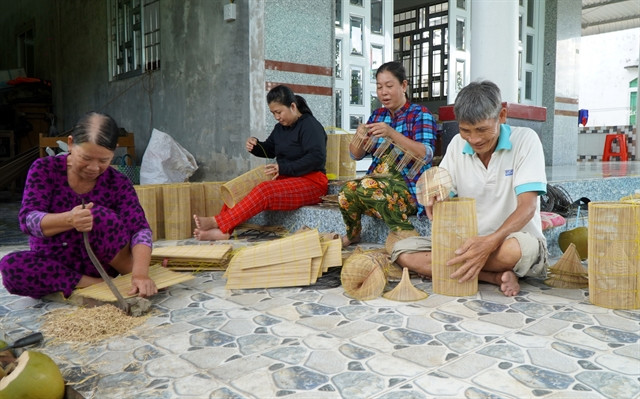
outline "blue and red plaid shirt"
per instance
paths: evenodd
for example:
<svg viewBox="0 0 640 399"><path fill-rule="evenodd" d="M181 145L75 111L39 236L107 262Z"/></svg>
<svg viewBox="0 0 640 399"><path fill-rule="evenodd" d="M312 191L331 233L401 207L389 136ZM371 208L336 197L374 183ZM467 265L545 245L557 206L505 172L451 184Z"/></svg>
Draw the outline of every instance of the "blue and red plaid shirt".
<svg viewBox="0 0 640 399"><path fill-rule="evenodd" d="M435 120L429 110L425 107L417 104L413 104L407 101L395 114L392 119L390 111L384 107L375 110L370 117L367 123L385 122L401 134L430 148L433 155L435 148L436 134L437 128ZM413 164L413 161L400 171L408 187L411 194L417 202L416 193L416 182L424 171L431 167L431 161L429 161L411 180L407 175ZM372 155L372 162L367 173L372 174L381 161L381 159ZM380 138L371 151L371 155L375 152L379 145L383 143L384 139ZM418 215L424 215L424 207L418 203Z"/></svg>

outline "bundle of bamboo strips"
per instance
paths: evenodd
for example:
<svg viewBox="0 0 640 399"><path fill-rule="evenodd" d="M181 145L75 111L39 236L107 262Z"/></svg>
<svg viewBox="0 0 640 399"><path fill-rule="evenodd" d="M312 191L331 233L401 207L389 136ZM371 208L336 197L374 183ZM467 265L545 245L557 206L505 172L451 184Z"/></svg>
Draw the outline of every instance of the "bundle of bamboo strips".
<svg viewBox="0 0 640 399"><path fill-rule="evenodd" d="M177 240L190 238L192 234L191 225L192 218L190 208L190 183L173 183L171 184L166 184L162 186L164 207L163 207L165 226L165 238L169 240Z"/></svg>
<svg viewBox="0 0 640 399"><path fill-rule="evenodd" d="M296 286L303 286L314 284L325 268L340 265L341 257L334 253L338 248L341 253L341 246L337 247L330 239L324 246L319 233L315 229L301 232L279 239L262 243L239 250L232 258L225 273L227 280L226 289L235 289L266 288ZM340 239L334 240L341 243Z"/></svg>
<svg viewBox="0 0 640 399"><path fill-rule="evenodd" d="M205 214L208 216L215 216L219 214L224 204L223 198L221 192L222 186L226 182L204 182L205 202Z"/></svg>
<svg viewBox="0 0 640 399"><path fill-rule="evenodd" d="M571 243L562 256L556 263L555 265L549 268L549 277L545 280L545 284L557 288L584 288L588 287L588 279L586 269L582 266L581 261L574 243Z"/></svg>
<svg viewBox="0 0 640 399"><path fill-rule="evenodd" d="M157 207L156 200L156 188L152 186L145 186L135 185L134 187L148 223L152 232L152 240L157 241L159 237L158 236Z"/></svg>
<svg viewBox="0 0 640 399"><path fill-rule="evenodd" d="M175 271L192 271L215 270L225 270L231 258L232 245L228 244L218 244L216 245L195 245L173 246L158 248L154 248L152 252L151 259L152 263L161 263L163 266Z"/></svg>
<svg viewBox="0 0 640 399"><path fill-rule="evenodd" d="M339 177L340 161L340 151L341 135L333 133L331 134L327 134L326 155L326 163L325 168L327 177L331 180L335 180Z"/></svg>
<svg viewBox="0 0 640 399"><path fill-rule="evenodd" d="M469 238L477 235L477 224L474 198L453 198L445 201L435 202L432 232L432 269L433 291L439 294L454 296L468 296L476 294L478 289L478 282L477 277L461 283L449 277L460 265L446 266L447 261L455 257L455 251Z"/></svg>
<svg viewBox="0 0 640 399"><path fill-rule="evenodd" d="M159 263L149 267L149 276L155 283L158 289L164 288L188 281L195 277L191 274L175 272L162 267ZM105 302L116 302L115 297L105 282L102 282L97 284L84 288L74 290L72 295L77 295L83 297L93 298ZM128 274L119 276L111 280L124 298L130 298L138 294L129 295L129 291L131 287L131 275Z"/></svg>
<svg viewBox="0 0 640 399"><path fill-rule="evenodd" d="M589 214L588 219L589 227L588 231L589 275L589 298L591 303L598 306L615 309L640 309L640 204L629 202L614 203L600 202L590 202L588 206Z"/></svg>

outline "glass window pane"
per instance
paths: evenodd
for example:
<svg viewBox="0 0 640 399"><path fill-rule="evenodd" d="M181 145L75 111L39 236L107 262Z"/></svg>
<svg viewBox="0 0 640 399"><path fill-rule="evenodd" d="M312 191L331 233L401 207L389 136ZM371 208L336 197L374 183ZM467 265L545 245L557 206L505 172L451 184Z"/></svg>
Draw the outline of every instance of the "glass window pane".
<svg viewBox="0 0 640 399"><path fill-rule="evenodd" d="M378 98L376 92L371 92L370 95L370 107L371 111L382 107L382 104Z"/></svg>
<svg viewBox="0 0 640 399"><path fill-rule="evenodd" d="M355 105L363 105L363 84L362 77L363 73L362 68L358 67L352 67L351 70L350 95L350 104Z"/></svg>
<svg viewBox="0 0 640 399"><path fill-rule="evenodd" d="M466 9L466 0L457 0L457 8L462 9Z"/></svg>
<svg viewBox="0 0 640 399"><path fill-rule="evenodd" d="M360 6L362 7L363 5L363 0L350 0L350 3L351 5Z"/></svg>
<svg viewBox="0 0 640 399"><path fill-rule="evenodd" d="M527 71L526 73L525 71L525 99L527 100L531 100L532 98L532 73L531 71Z"/></svg>
<svg viewBox="0 0 640 399"><path fill-rule="evenodd" d="M371 64L370 68L371 72L371 80L375 82L375 77L377 70L383 63L383 46L371 45Z"/></svg>
<svg viewBox="0 0 640 399"><path fill-rule="evenodd" d="M457 19L456 24L456 49L462 51L466 50L465 49L465 44L464 40L465 36L465 20L463 19Z"/></svg>
<svg viewBox="0 0 640 399"><path fill-rule="evenodd" d="M336 8L335 15L335 26L341 28L342 26L342 0L336 0L335 4Z"/></svg>
<svg viewBox="0 0 640 399"><path fill-rule="evenodd" d="M336 39L335 56L335 77L338 78L342 78L342 39Z"/></svg>
<svg viewBox="0 0 640 399"><path fill-rule="evenodd" d="M528 0L527 3L527 26L529 27L533 27L534 23L534 0Z"/></svg>
<svg viewBox="0 0 640 399"><path fill-rule="evenodd" d="M531 35L527 35L526 46L526 61L529 65L533 63L533 36Z"/></svg>
<svg viewBox="0 0 640 399"><path fill-rule="evenodd" d="M350 122L349 126L350 130L356 130L359 125L363 123L364 119L364 116L362 115L350 115Z"/></svg>
<svg viewBox="0 0 640 399"><path fill-rule="evenodd" d="M383 34L383 7L382 0L371 0L371 32L377 34Z"/></svg>
<svg viewBox="0 0 640 399"><path fill-rule="evenodd" d="M362 55L363 47L363 39L362 35L363 19L359 17L350 16L350 28L351 50L351 54Z"/></svg>
<svg viewBox="0 0 640 399"><path fill-rule="evenodd" d="M342 127L342 111L343 105L342 90L336 90L335 93L335 126L338 127Z"/></svg>

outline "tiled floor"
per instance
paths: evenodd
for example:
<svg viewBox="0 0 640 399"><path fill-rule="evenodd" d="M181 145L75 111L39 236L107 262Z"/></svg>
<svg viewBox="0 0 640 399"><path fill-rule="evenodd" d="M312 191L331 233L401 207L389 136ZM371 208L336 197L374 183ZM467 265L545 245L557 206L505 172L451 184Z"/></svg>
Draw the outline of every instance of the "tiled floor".
<svg viewBox="0 0 640 399"><path fill-rule="evenodd" d="M348 298L340 285L339 269L333 269L312 287L226 291L221 271L198 273L192 281L171 287L152 298L152 314L145 324L126 335L94 344L55 343L49 336L38 349L50 355L60 366L67 381L87 398L379 398L391 399L436 398L640 398L640 310L612 310L589 304L587 290L551 289L538 280L522 279L522 291L517 297L505 298L495 286L480 284L477 295L463 298L434 294L429 280L412 279L414 285L430 294L426 300L410 303L393 302L382 298L364 302ZM43 314L65 305L13 296L0 288L0 331L12 341L41 326ZM552 173L571 175L595 171L558 169ZM0 246L0 255L26 246ZM15 216L15 211L0 207L3 219ZM194 243L188 240L179 243L164 241L157 245ZM636 176L640 173L639 163L633 163Z"/></svg>

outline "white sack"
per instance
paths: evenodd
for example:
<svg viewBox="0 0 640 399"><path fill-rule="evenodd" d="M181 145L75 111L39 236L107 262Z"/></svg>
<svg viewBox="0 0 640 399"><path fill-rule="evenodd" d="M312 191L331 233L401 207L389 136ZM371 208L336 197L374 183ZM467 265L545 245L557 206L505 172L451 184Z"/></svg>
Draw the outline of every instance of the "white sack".
<svg viewBox="0 0 640 399"><path fill-rule="evenodd" d="M148 145L143 155L140 173L140 182L142 185L147 184L155 184L181 182L186 181L198 168L195 158L169 135L154 128Z"/></svg>

